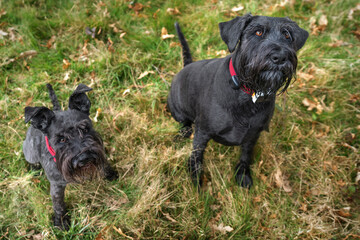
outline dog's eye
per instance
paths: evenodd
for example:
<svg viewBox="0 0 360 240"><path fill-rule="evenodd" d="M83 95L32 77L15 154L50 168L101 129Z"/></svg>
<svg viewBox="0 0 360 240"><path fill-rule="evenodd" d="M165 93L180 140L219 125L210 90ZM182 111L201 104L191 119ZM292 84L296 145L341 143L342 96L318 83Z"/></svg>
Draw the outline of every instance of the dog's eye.
<svg viewBox="0 0 360 240"><path fill-rule="evenodd" d="M61 137L59 140L60 143L66 143L67 139L65 137Z"/></svg>
<svg viewBox="0 0 360 240"><path fill-rule="evenodd" d="M258 36L262 36L263 35L263 31L259 30L257 31L256 32L257 37Z"/></svg>
<svg viewBox="0 0 360 240"><path fill-rule="evenodd" d="M284 31L283 34L286 39L291 39L291 36L289 32L288 31Z"/></svg>

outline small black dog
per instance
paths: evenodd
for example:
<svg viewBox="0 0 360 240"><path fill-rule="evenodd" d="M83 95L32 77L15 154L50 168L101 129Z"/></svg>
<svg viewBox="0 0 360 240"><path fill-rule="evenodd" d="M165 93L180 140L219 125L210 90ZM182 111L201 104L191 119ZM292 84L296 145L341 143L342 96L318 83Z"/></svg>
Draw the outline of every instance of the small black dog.
<svg viewBox="0 0 360 240"><path fill-rule="evenodd" d="M52 199L55 214L53 220L55 226L68 230L70 225L70 219L67 213L64 201L64 191L67 183L81 183L87 180L90 180L96 176L104 176L109 180L113 180L118 177L118 173L112 169L106 159L103 142L99 134L93 129L89 114L91 103L85 92L93 90L81 83L69 98L69 109L66 111L62 111L56 96L50 84L46 84L54 107L54 112L45 107L25 107L25 122L31 121L31 125L27 132L26 138L23 144L23 150L26 160L33 165L40 163L44 170L50 183L50 192Z"/></svg>
<svg viewBox="0 0 360 240"><path fill-rule="evenodd" d="M195 123L195 130L192 153L190 157L188 166L193 182L201 185L201 167L203 159L203 154L209 140L212 139L222 144L232 146L241 145L242 151L239 162L236 168L236 181L243 187L250 188L252 181L250 170L251 157L253 149L262 130L268 130L269 125L274 109L276 94L285 92L295 74L297 63L296 53L305 43L309 34L288 18L280 18L260 16L254 16L248 14L219 24L220 34L231 54L223 58L198 61L193 63L188 45L177 23L175 25L183 50L184 67L174 78L168 98L168 107L174 119L182 124L181 135L188 138L192 132L192 124Z"/></svg>

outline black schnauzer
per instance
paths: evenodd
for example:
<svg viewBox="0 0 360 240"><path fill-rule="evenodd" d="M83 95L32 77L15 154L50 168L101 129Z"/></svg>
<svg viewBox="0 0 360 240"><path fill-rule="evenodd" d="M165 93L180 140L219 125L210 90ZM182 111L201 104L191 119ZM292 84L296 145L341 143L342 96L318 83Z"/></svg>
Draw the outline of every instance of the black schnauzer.
<svg viewBox="0 0 360 240"><path fill-rule="evenodd" d="M261 132L268 129L274 109L276 94L285 92L295 74L297 63L296 51L303 47L308 37L308 32L302 29L294 22L288 18L257 16L249 14L219 24L221 38L226 43L231 54L223 58L198 61L193 63L188 45L177 23L175 25L183 50L184 67L174 78L168 98L168 107L174 119L182 124L181 134L185 137L189 137L192 132L192 124L195 123L195 132L193 142L193 149L188 165L191 176L194 183L201 185L201 167L203 160L203 154L209 140L212 139L224 145L233 146L241 145L242 151L239 162L236 168L236 181L243 187L250 188L253 182L250 173L250 166L253 149Z"/></svg>
<svg viewBox="0 0 360 240"><path fill-rule="evenodd" d="M106 159L103 142L99 134L93 129L89 114L91 103L85 92L93 90L81 83L69 98L69 109L66 111L62 111L56 96L50 84L47 84L51 100L54 107L52 111L45 107L25 107L25 122L31 121L31 125L27 132L26 138L23 144L23 150L26 160L31 164L36 164L40 163L45 172L50 184L50 192L52 199L55 214L53 220L55 226L68 230L70 225L70 219L67 213L64 201L64 191L67 183L81 183L92 179L96 176L104 176L109 180L113 180L118 177L118 173L112 169Z"/></svg>

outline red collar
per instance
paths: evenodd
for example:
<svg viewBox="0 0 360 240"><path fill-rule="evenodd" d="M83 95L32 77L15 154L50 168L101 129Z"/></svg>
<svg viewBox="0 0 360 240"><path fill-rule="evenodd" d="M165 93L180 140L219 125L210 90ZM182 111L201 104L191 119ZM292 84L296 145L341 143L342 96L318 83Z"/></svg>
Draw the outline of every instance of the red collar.
<svg viewBox="0 0 360 240"><path fill-rule="evenodd" d="M53 157L55 163L56 161L55 154L56 156L55 150L51 147L49 143L48 138L49 137L45 136L46 145L49 152Z"/></svg>
<svg viewBox="0 0 360 240"><path fill-rule="evenodd" d="M239 81L239 80L235 71L234 66L233 68L232 58L230 58L229 66L229 70L232 78L232 80L235 86L233 88L237 90L237 89L241 89L244 92L250 95L253 95L254 91L253 91L245 86L245 83L241 88Z"/></svg>

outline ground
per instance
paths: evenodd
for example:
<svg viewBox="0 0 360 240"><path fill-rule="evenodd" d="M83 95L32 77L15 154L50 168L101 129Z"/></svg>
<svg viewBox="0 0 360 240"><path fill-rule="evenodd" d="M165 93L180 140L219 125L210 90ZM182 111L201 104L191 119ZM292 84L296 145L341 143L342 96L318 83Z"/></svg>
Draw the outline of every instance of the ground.
<svg viewBox="0 0 360 240"><path fill-rule="evenodd" d="M317 1L313 0L255 1L205 0L179 1L143 1L105 0L101 1L69 0L54 1L8 0L0 3L0 169L0 239L330 239L360 239L360 120L359 48L360 28L360 6L357 0ZM311 33L308 41L298 53L299 60L297 77L286 93L278 97L276 108L269 132L263 132L256 147L252 168L254 187L249 190L239 188L236 184L233 171L240 153L239 147L225 147L211 141L206 151L204 166L204 186L199 192L192 186L187 169L187 160L191 151L191 140L177 143L172 142L179 128L166 109L166 99L173 76L182 68L181 49L175 36L174 21L180 22L195 60L220 57L227 55L227 48L219 36L218 23L248 13L258 15L289 17ZM63 107L67 108L68 97L79 83L87 84L94 89L89 95L92 102L91 116L95 128L102 134L109 160L119 172L120 178L113 182L98 181L87 185L69 185L66 191L66 201L73 221L69 232L62 232L51 225L52 208L48 182L42 171L29 171L22 152L22 145L28 125L24 123L24 106L52 106L46 90L46 83L52 84Z"/></svg>

